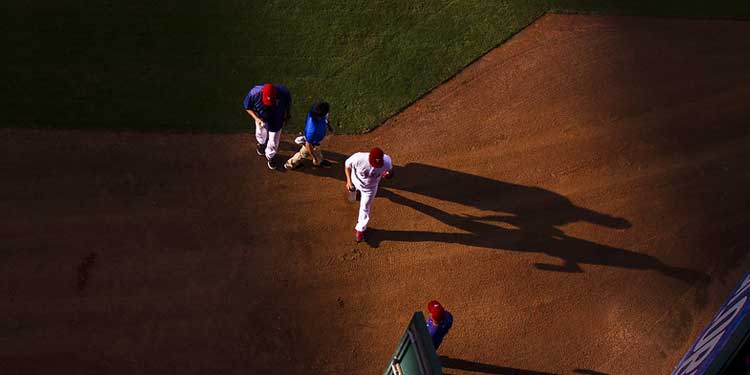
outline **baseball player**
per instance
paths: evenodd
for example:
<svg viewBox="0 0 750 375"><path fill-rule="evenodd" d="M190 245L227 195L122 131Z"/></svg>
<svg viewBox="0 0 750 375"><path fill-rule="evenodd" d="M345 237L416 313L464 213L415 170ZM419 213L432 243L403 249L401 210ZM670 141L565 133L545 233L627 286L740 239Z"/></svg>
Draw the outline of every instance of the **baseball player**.
<svg viewBox="0 0 750 375"><path fill-rule="evenodd" d="M444 308L437 300L433 300L428 303L429 316L426 323L427 329L432 339L435 350L437 350L445 337L451 328L453 323L453 317L451 313L444 309Z"/></svg>
<svg viewBox="0 0 750 375"><path fill-rule="evenodd" d="M315 166L331 167L331 163L323 158L320 145L326 135L327 130L334 132L329 122L330 104L323 101L314 104L308 113L304 131L304 140L299 151L288 160L283 166L287 169L294 169L300 166L303 159L311 159Z"/></svg>
<svg viewBox="0 0 750 375"><path fill-rule="evenodd" d="M266 156L268 168L273 170L277 168L274 158L277 152L282 129L288 119L291 117L290 110L292 99L289 91L284 85L266 83L268 84L254 86L248 93L245 98L243 103L246 111L254 120L256 125L255 132L257 143L257 155Z"/></svg>
<svg viewBox="0 0 750 375"><path fill-rule="evenodd" d="M350 192L359 191L361 195L358 221L355 227L355 236L357 242L364 240L364 233L367 227L370 217L371 204L376 195L379 183L381 178L390 179L393 174L392 159L379 148L375 146L369 153L365 152L359 152L352 155L345 161L346 189Z"/></svg>

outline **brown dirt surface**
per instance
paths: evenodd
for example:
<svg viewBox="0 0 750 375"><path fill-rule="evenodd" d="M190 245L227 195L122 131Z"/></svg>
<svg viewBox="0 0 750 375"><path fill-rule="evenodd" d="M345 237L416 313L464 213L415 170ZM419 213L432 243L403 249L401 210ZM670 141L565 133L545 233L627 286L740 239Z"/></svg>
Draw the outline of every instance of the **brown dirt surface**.
<svg viewBox="0 0 750 375"><path fill-rule="evenodd" d="M750 223L748 151L750 147L750 22L557 15L549 14L368 135L331 137L325 147L334 168L272 172L254 152L253 134L195 135L0 129L0 236L0 366L3 374L381 374L411 314L437 298L454 314L455 324L440 349L447 374L668 374L750 265L750 242L743 234ZM396 178L381 183L366 244L353 242L357 207L344 201L342 164L347 154L380 145L396 162ZM292 156L291 134L286 136L281 156Z"/></svg>

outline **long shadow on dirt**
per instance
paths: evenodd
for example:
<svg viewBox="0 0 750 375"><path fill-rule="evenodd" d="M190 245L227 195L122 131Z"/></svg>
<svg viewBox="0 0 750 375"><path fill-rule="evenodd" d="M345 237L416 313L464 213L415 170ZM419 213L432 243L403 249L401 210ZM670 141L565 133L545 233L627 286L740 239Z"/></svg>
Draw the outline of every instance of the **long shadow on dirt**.
<svg viewBox="0 0 750 375"><path fill-rule="evenodd" d="M505 375L557 375L550 373L517 369L474 362L444 356L440 356L440 361L443 367L453 369L474 372L482 374Z"/></svg>
<svg viewBox="0 0 750 375"><path fill-rule="evenodd" d="M627 220L577 206L564 196L542 188L509 183L439 167L418 163L410 163L404 166L394 166L394 179L382 181L377 196L404 205L460 230L465 233L450 233L413 230L403 231L368 228L367 243L373 247L379 247L382 242L390 241L407 242L444 242L484 248L543 253L561 260L561 264L536 263L535 267L540 270L564 272L583 272L579 264L605 265L632 269L655 270L667 276L687 282L708 282L711 278L706 274L698 271L666 265L656 258L634 251L604 245L566 235L558 226L582 221L614 229L627 229L632 225ZM401 190L444 201L455 203L494 213L482 216L457 215L406 197L394 190ZM333 152L324 152L325 158L335 162L334 167L326 169L307 167L298 171L344 181L343 166L346 156Z"/></svg>

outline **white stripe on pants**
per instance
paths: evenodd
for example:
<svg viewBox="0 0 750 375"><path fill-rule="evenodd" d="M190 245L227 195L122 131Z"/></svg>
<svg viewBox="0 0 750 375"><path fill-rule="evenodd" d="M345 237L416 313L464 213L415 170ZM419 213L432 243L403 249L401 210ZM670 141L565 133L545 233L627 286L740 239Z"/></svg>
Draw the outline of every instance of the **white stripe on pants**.
<svg viewBox="0 0 750 375"><path fill-rule="evenodd" d="M282 131L280 128L277 132L269 132L266 127L262 128L256 125L256 132L255 132L257 143L266 145L265 154L268 160L271 160L276 155Z"/></svg>
<svg viewBox="0 0 750 375"><path fill-rule="evenodd" d="M361 195L359 212L358 221L355 227L355 230L360 231L365 231L369 222L370 218L370 212L373 199L374 200L377 190L377 189L367 192L360 190Z"/></svg>

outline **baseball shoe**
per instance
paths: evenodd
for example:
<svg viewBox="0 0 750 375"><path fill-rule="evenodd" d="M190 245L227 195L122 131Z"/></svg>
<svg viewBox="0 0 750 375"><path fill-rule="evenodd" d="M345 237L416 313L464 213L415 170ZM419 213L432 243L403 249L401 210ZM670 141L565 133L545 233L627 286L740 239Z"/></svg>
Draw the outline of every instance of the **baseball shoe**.
<svg viewBox="0 0 750 375"><path fill-rule="evenodd" d="M258 144L256 148L256 153L261 156L264 156L265 154L266 145L264 144Z"/></svg>
<svg viewBox="0 0 750 375"><path fill-rule="evenodd" d="M364 239L364 232L362 231L357 231L355 230L356 233L355 234L356 242L358 243L363 241Z"/></svg>
<svg viewBox="0 0 750 375"><path fill-rule="evenodd" d="M276 170L278 166L277 167L277 163L272 159L269 159L267 163L268 168L272 170Z"/></svg>
<svg viewBox="0 0 750 375"><path fill-rule="evenodd" d="M295 170L301 167L302 165L302 163L297 164L296 166L289 163L285 163L284 166L285 169L288 170Z"/></svg>

